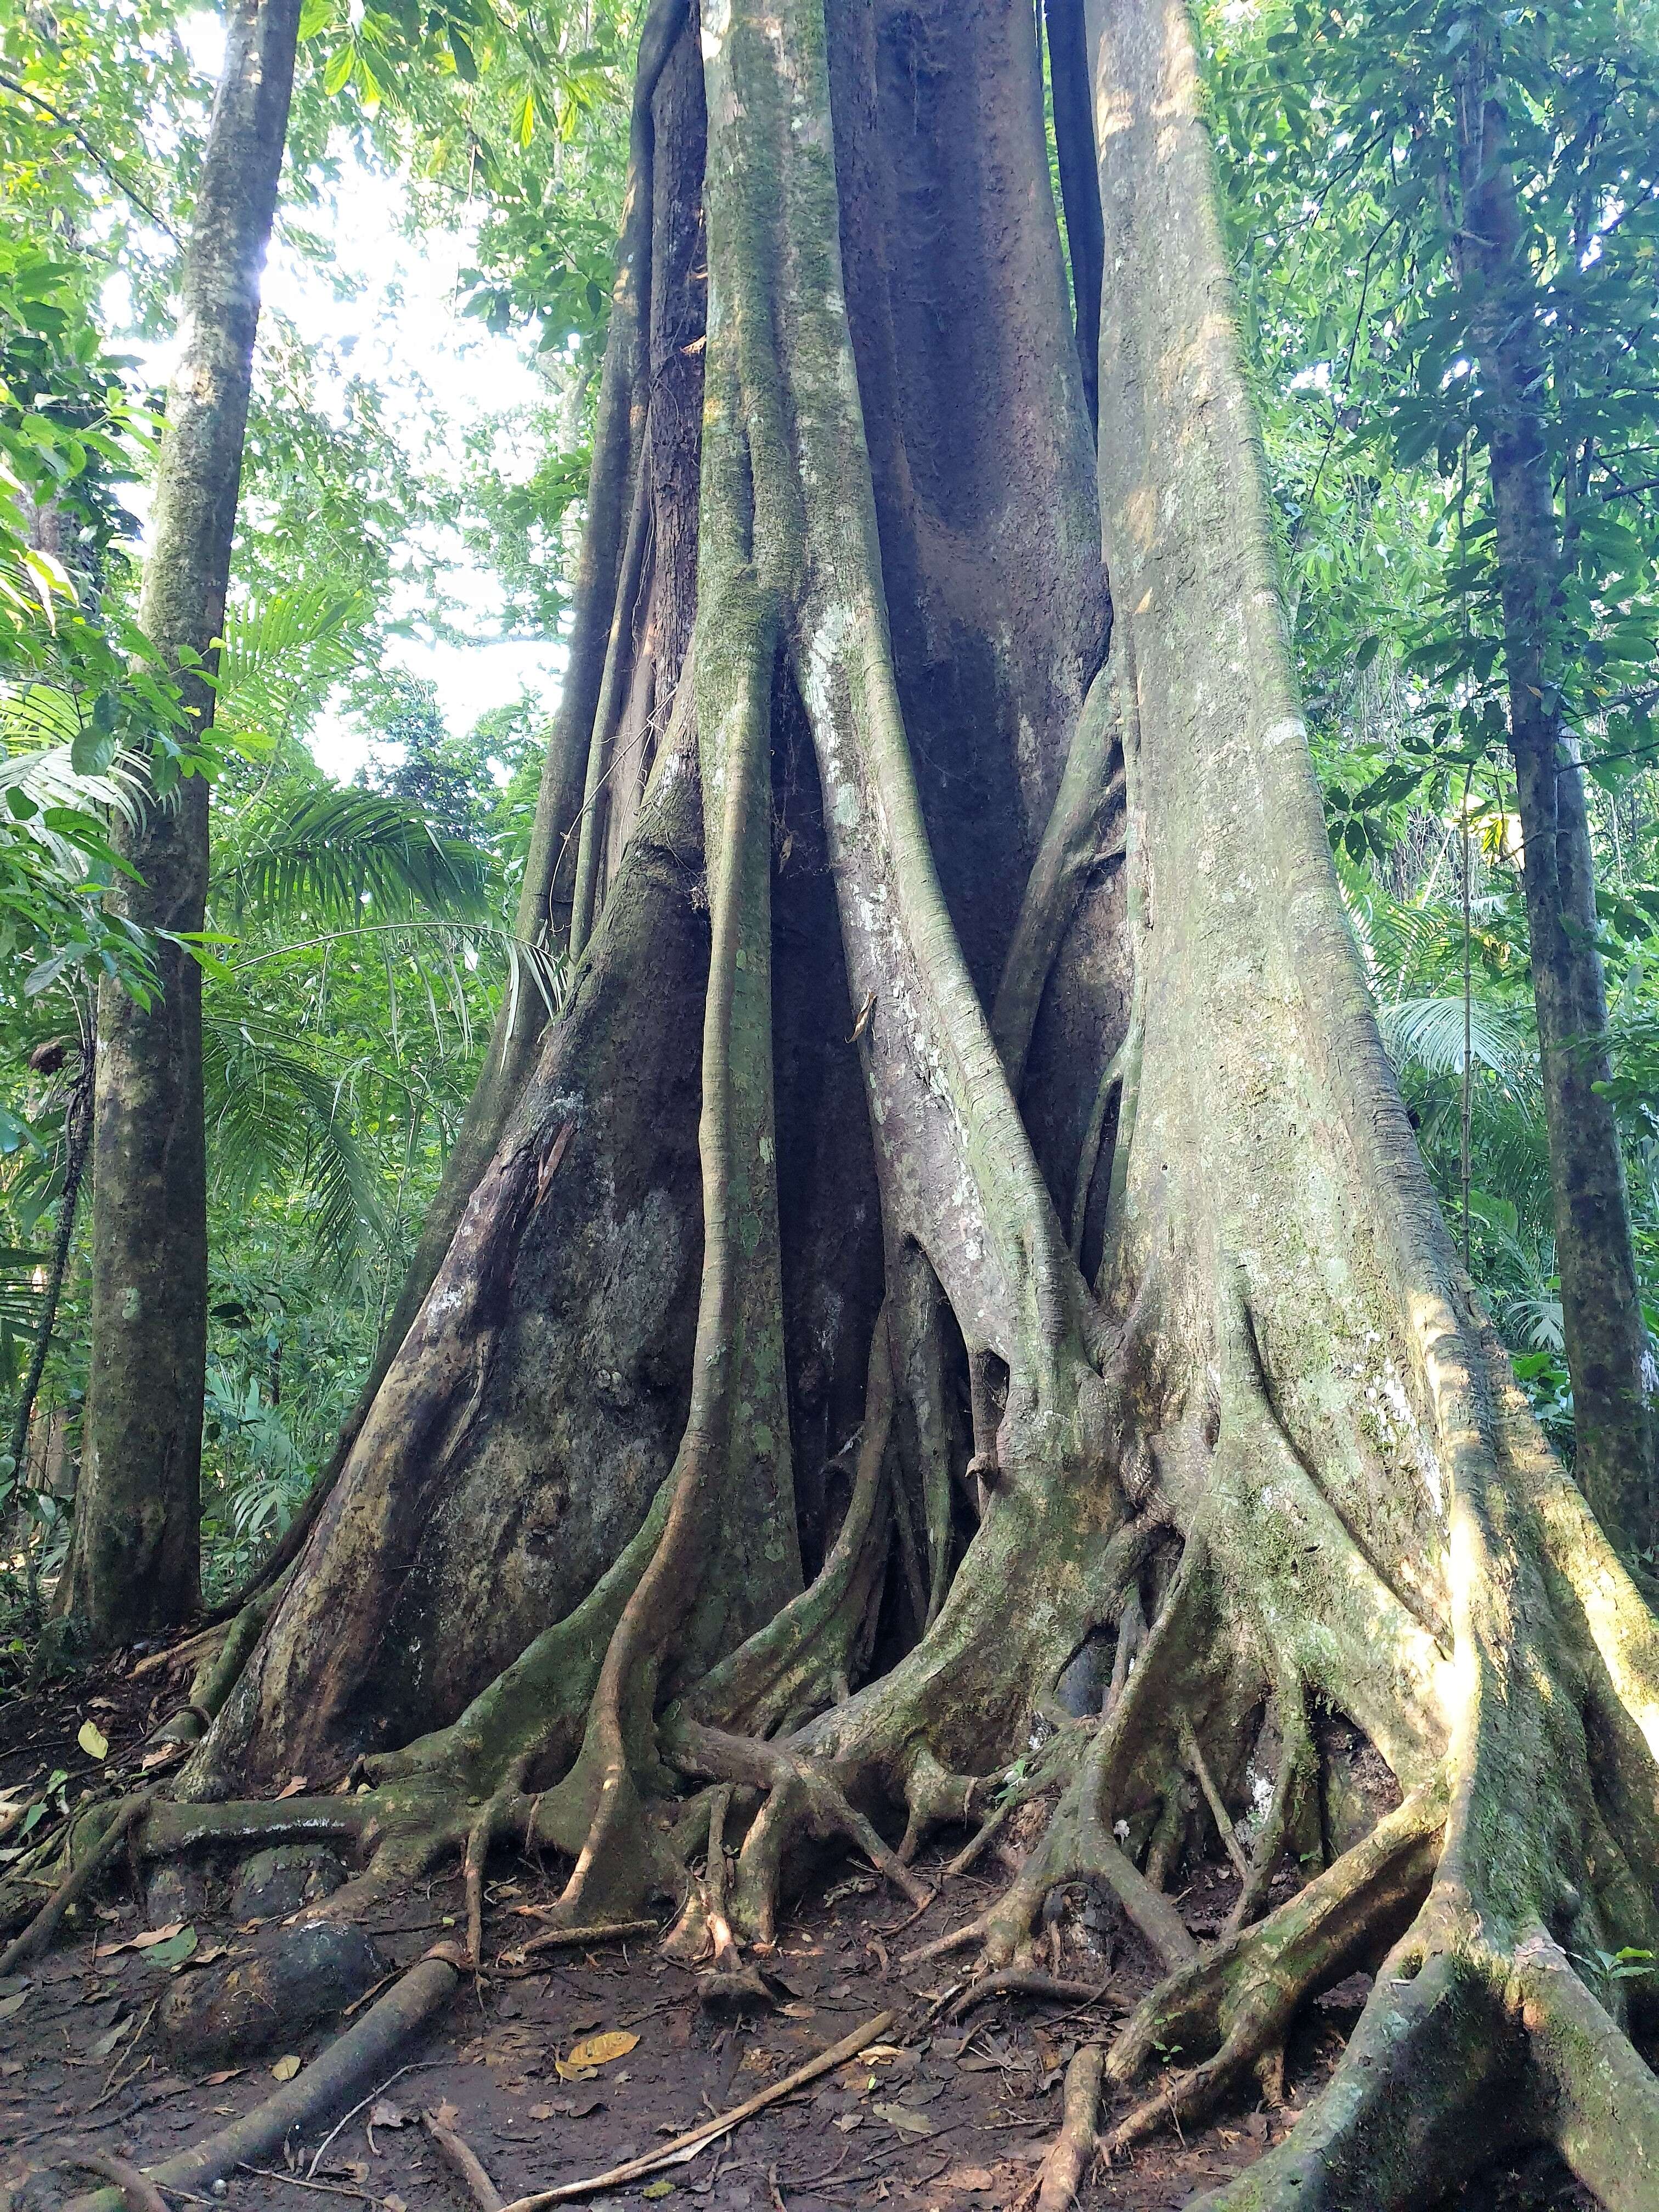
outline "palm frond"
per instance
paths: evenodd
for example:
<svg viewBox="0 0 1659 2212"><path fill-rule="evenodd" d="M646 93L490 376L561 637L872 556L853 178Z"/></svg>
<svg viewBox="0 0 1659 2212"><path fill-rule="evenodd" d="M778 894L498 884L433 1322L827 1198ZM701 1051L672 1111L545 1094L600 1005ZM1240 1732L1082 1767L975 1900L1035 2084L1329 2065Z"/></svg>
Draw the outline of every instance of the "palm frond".
<svg viewBox="0 0 1659 2212"><path fill-rule="evenodd" d="M14 793L37 809L37 816L28 817L32 836L46 837L37 817L57 807L85 812L94 807L108 808L135 823L141 815L143 781L141 771L129 760L118 759L102 773L94 774L75 768L69 743L53 743L0 758L0 793L3 793L9 811L15 811L10 795Z"/></svg>
<svg viewBox="0 0 1659 2212"><path fill-rule="evenodd" d="M51 1255L17 1247L0 1247L0 1323L18 1331L31 1332L38 1326L46 1288L46 1272L51 1265Z"/></svg>
<svg viewBox="0 0 1659 2212"><path fill-rule="evenodd" d="M276 738L288 727L301 690L319 696L350 672L357 653L345 630L360 607L358 599L321 585L229 608L224 622L216 690L215 721L230 734Z"/></svg>
<svg viewBox="0 0 1659 2212"><path fill-rule="evenodd" d="M1396 1066L1413 1064L1429 1075L1462 1075L1465 1063L1465 1003L1462 992L1385 1001L1378 1007L1378 1018L1387 1048ZM1512 1083L1525 1077L1531 1049L1518 1013L1475 995L1469 1003L1468 1049L1472 1062Z"/></svg>
<svg viewBox="0 0 1659 2212"><path fill-rule="evenodd" d="M260 1187L307 1193L313 1243L341 1277L349 1272L366 1233L383 1243L387 1230L381 1197L353 1127L349 1072L330 1076L251 1015L228 1021L210 1012L204 1019L204 1080L211 1162L221 1194L231 1203L245 1202Z"/></svg>
<svg viewBox="0 0 1659 2212"><path fill-rule="evenodd" d="M405 939L433 947L440 957L451 988L453 1015L470 1046L471 1032L459 970L477 968L483 951L496 953L506 963L508 1017L507 1035L511 1036L528 988L535 990L550 1019L562 1013L569 989L570 969L565 956L550 946L525 940L501 924L454 921L436 916L353 925L260 949L235 962L231 973L235 975L344 942ZM395 981L388 975L388 999L395 1056L398 1024ZM422 970L421 979L430 1004L431 988L428 971Z"/></svg>
<svg viewBox="0 0 1659 2212"><path fill-rule="evenodd" d="M314 792L249 855L222 872L214 885L215 897L228 902L240 923L247 915L303 916L314 923L351 927L374 915L398 915L421 908L450 920L483 920L490 873L489 857L479 846L437 830L420 806L395 795L330 787Z"/></svg>

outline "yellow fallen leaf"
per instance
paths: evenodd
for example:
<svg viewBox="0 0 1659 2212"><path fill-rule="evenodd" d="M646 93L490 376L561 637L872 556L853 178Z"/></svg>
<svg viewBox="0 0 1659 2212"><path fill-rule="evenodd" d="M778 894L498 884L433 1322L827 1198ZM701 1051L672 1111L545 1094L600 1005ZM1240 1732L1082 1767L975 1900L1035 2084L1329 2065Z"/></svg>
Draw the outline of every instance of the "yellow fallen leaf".
<svg viewBox="0 0 1659 2212"><path fill-rule="evenodd" d="M288 2054L278 2059L270 2069L271 2076L281 2083L293 2079L301 2069L301 2060L298 2055Z"/></svg>
<svg viewBox="0 0 1659 2212"><path fill-rule="evenodd" d="M556 2072L561 2080L569 2082L586 2081L594 2078L594 2069L574 2065L564 2060L555 2058Z"/></svg>
<svg viewBox="0 0 1659 2212"><path fill-rule="evenodd" d="M573 2068L588 2068L602 2066L626 2055L636 2047L641 2039L629 2032L617 2030L606 2032L584 2038L573 2046L567 2063Z"/></svg>
<svg viewBox="0 0 1659 2212"><path fill-rule="evenodd" d="M88 1719L82 1724L77 1735L77 1745L91 1758L100 1762L106 1757L109 1747L107 1739L94 1720Z"/></svg>

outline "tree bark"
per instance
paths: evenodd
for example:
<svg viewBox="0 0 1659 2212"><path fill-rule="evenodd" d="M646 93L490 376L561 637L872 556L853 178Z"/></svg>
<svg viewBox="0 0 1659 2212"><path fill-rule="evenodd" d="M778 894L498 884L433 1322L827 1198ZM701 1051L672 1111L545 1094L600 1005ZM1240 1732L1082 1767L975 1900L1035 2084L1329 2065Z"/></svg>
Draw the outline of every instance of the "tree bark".
<svg viewBox="0 0 1659 2212"><path fill-rule="evenodd" d="M1603 1524L1636 1550L1651 1542L1655 1528L1656 1365L1638 1297L1623 1156L1613 1107L1595 1086L1611 1078L1605 990L1599 951L1593 851L1577 744L1565 725L1551 637L1562 555L1543 410L1547 372L1514 177L1507 161L1508 119L1485 52L1478 51L1459 90L1457 121L1463 216L1456 262L1483 387L1504 619L1511 748L1516 763L1535 1006L1540 1038L1566 1358L1573 1389L1576 1470Z"/></svg>
<svg viewBox="0 0 1659 2212"><path fill-rule="evenodd" d="M1091 424L1097 421L1097 377L1103 246L1084 0L1044 0L1044 15L1058 169L1072 276L1075 333Z"/></svg>
<svg viewBox="0 0 1659 2212"><path fill-rule="evenodd" d="M137 828L116 824L116 845L139 877L114 894L131 919L155 933L161 996L147 1009L106 983L100 996L94 1154L91 1369L74 1546L64 1602L86 1614L99 1641L118 1644L182 1620L199 1602L199 1478L207 1293L205 1143L202 1085L200 972L190 951L173 939L203 928L208 869L209 786L195 774L150 804ZM300 0L237 0L228 12L226 58L211 118L183 282L180 358L171 385L155 491L154 541L140 597L139 623L164 665L176 674L194 735L211 726L214 691L204 678L224 617L258 311L260 274L274 218L295 58Z"/></svg>

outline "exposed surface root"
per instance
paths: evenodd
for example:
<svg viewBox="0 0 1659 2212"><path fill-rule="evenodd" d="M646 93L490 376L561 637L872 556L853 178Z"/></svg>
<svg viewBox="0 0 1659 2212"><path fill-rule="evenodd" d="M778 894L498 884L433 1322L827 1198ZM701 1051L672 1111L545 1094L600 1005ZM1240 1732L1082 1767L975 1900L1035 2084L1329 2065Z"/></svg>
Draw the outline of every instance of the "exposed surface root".
<svg viewBox="0 0 1659 2212"><path fill-rule="evenodd" d="M68 1846L71 1862L70 1869L46 1903L0 1955L0 1977L5 1976L39 1955L49 1944L65 1913L84 1895L114 1855L119 1844L148 1810L153 1793L143 1792L121 1802L88 1851L77 1863L73 1860L73 1834Z"/></svg>
<svg viewBox="0 0 1659 2212"><path fill-rule="evenodd" d="M1170 2120L1200 2117L1267 2055L1280 2048L1299 2007L1366 1960L1376 1958L1410 1922L1427 1893L1444 1810L1426 1793L1407 1802L1344 1856L1258 1925L1226 1936L1151 1991L1120 2031L1107 2059L1109 2075L1116 2083L1130 2082L1156 2053L1175 2051L1188 2062L1114 2129L1109 2148L1118 2153Z"/></svg>
<svg viewBox="0 0 1659 2212"><path fill-rule="evenodd" d="M1066 2212L1076 2196L1094 2154L1096 2118L1103 2078L1103 2054L1098 2044L1085 2044L1074 2055L1066 2074L1061 2130L1043 2161L1036 2191L1036 2212Z"/></svg>
<svg viewBox="0 0 1659 2212"><path fill-rule="evenodd" d="M773 1941L785 1856L799 1840L826 1842L840 1837L854 1844L915 1908L930 1902L932 1892L883 1840L868 1819L852 1805L835 1779L817 1761L784 1745L730 1735L683 1720L667 1744L670 1755L683 1771L705 1778L741 1783L769 1793L742 1846L732 1902L732 1921L738 1930L763 1942Z"/></svg>
<svg viewBox="0 0 1659 2212"><path fill-rule="evenodd" d="M153 2185L181 2193L206 2190L244 2163L256 2163L282 2146L290 2135L339 2105L366 2081L378 2077L390 2057L453 1995L460 1979L457 1963L434 1953L410 1969L308 2068L234 2123L147 2171ZM115 2188L76 2200L69 2212L122 2212L122 2192Z"/></svg>
<svg viewBox="0 0 1659 2212"><path fill-rule="evenodd" d="M1110 1980L1096 1984L1060 1977L1029 1967L1007 1967L993 1972L971 1984L949 2006L948 2017L958 2021L985 2003L1002 1996L1022 1996L1055 2000L1075 2005L1092 2003L1106 1994Z"/></svg>

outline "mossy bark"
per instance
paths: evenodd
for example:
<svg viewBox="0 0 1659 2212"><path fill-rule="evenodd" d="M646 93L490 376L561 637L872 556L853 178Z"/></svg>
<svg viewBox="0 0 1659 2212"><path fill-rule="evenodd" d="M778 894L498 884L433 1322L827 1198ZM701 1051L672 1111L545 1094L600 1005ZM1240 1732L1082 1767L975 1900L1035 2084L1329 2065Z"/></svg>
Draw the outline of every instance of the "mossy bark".
<svg viewBox="0 0 1659 2212"><path fill-rule="evenodd" d="M853 0L787 11L708 0L695 30L705 88L708 283L696 629L630 836L600 878L585 968L253 1659L187 1777L198 1795L351 1769L371 1788L345 1802L373 1883L462 1849L475 1900L491 1838L521 1834L568 1854L570 1917L678 1901L678 1948L771 1934L781 1877L803 1843L849 1837L909 1896L908 1856L936 1826L975 1819L1086 1638L1113 1647L1104 1711L1062 1726L1043 1771L1065 1784L1045 1839L1009 1893L945 1942L1020 1966L1055 1885L1103 1882L1169 1970L1106 2062L1122 2081L1173 2037L1193 2060L1126 2124L1126 2139L1274 2072L1297 2006L1352 1969L1391 1957L1329 2091L1224 2202L1393 2212L1517 2139L1553 2141L1611 2206L1635 2205L1656 2134L1651 2079L1626 2035L1627 1987L1596 1959L1659 1936L1659 1630L1582 1495L1544 1449L1438 1219L1344 922L1291 671L1188 22L1177 0L1133 0L1086 16L1104 249L1097 479L1048 173L1034 20L1015 0ZM1247 1863L1235 1929L1200 1949L1167 1889L1208 1823ZM148 1849L324 1815L300 1801L156 1814ZM1341 1786L1337 1734L1364 1736L1388 1770L1374 1802ZM731 1887L690 1873L713 1832L742 1844ZM1245 1849L1231 1830L1265 1765L1273 1778ZM1314 1850L1316 1876L1269 1912L1275 1877ZM532 1561L517 1531L550 1514L557 1561ZM1596 2142L1616 2112L1623 2168Z"/></svg>
<svg viewBox="0 0 1659 2212"><path fill-rule="evenodd" d="M111 835L138 880L122 880L112 896L155 940L160 997L147 1008L108 983L99 996L93 1176L91 1364L72 1556L59 1602L86 1615L99 1641L121 1643L182 1620L199 1602L199 1464L206 1333L207 1237L199 968L179 937L203 929L208 868L208 786L194 775L164 798L152 797L139 823L115 823ZM211 118L185 265L179 363L170 386L155 489L154 539L140 596L139 623L163 665L175 673L195 731L211 725L214 692L204 678L223 623L259 304L259 278L276 209L295 55L300 0L240 0L228 10L226 58Z"/></svg>

